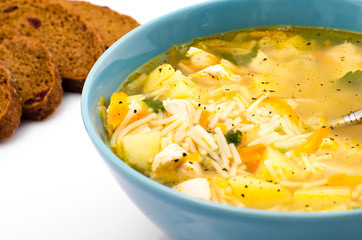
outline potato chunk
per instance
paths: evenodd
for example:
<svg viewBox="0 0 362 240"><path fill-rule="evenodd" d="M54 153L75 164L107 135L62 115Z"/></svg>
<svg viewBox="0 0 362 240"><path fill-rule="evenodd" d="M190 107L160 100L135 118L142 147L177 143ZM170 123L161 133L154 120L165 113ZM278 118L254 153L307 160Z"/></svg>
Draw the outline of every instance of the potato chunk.
<svg viewBox="0 0 362 240"><path fill-rule="evenodd" d="M156 68L149 74L145 80L144 89L144 93L150 92L155 90L161 86L161 83L169 78L175 73L175 69L169 64L162 64Z"/></svg>
<svg viewBox="0 0 362 240"><path fill-rule="evenodd" d="M196 95L195 88L197 85L179 71L176 71L173 75L161 84L163 88L164 87L167 86L169 90L162 96L161 95L160 99L168 99L166 98L175 99L182 99L192 97Z"/></svg>
<svg viewBox="0 0 362 240"><path fill-rule="evenodd" d="M276 204L282 204L287 202L291 199L291 195L289 191L285 188L279 184L265 181L252 176L245 175L241 176L237 176L228 180L234 192L238 199L249 207L260 208L266 208L271 207Z"/></svg>
<svg viewBox="0 0 362 240"><path fill-rule="evenodd" d="M345 187L321 187L317 188L312 188L300 189L294 192L294 198L296 207L301 208L310 207L314 210L321 210L333 207L334 206L345 204L349 202L352 196L352 192L349 188Z"/></svg>
<svg viewBox="0 0 362 240"><path fill-rule="evenodd" d="M151 163L153 159L160 150L160 138L161 140L160 132L150 132L150 133L131 135L125 136L121 143L122 147L122 156L126 162L127 162L138 170L142 171L146 171Z"/></svg>
<svg viewBox="0 0 362 240"><path fill-rule="evenodd" d="M277 180L272 176L271 176L269 171L265 165L264 162L266 160L270 160L273 166L275 171L281 170L285 176L289 179L296 179L301 175L301 171L297 166L296 164L286 158L283 154L276 150L270 147L267 147L267 148L264 152L261 158L261 163L258 168L256 172L256 175L261 177L264 179L272 179Z"/></svg>

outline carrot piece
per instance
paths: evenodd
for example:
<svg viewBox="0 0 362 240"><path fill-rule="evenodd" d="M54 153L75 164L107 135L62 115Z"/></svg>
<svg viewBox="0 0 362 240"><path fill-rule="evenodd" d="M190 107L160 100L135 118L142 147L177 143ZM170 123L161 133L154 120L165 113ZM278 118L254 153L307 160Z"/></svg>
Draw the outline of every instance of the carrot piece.
<svg viewBox="0 0 362 240"><path fill-rule="evenodd" d="M207 110L203 110L200 117L199 122L199 123L204 129L208 130L208 119L211 114L212 113Z"/></svg>
<svg viewBox="0 0 362 240"><path fill-rule="evenodd" d="M124 118L128 111L128 103L126 102L127 98L127 94L123 92L117 92L112 94L109 107L108 119L110 126L114 129L122 122Z"/></svg>
<svg viewBox="0 0 362 240"><path fill-rule="evenodd" d="M147 110L145 108L143 109L138 113L135 114L130 120L128 124L129 124L143 118L147 116L148 114Z"/></svg>
<svg viewBox="0 0 362 240"><path fill-rule="evenodd" d="M330 186L348 186L355 187L360 184L362 184L362 176L358 176L350 175L343 173L339 174L336 174L329 177L328 176L327 183Z"/></svg>
<svg viewBox="0 0 362 240"><path fill-rule="evenodd" d="M308 141L297 148L294 152L295 156L299 156L303 153L309 154L314 152L318 149L321 144L323 139L328 136L329 132L329 128L325 127L323 129L323 127L316 130Z"/></svg>
<svg viewBox="0 0 362 240"><path fill-rule="evenodd" d="M285 115L289 118L292 123L298 127L299 127L305 128L305 125L303 121L301 121L298 115L294 110L283 98L277 97L268 97L262 101L264 102L262 103L267 103L269 104L275 109L276 113L280 115L281 116Z"/></svg>
<svg viewBox="0 0 362 240"><path fill-rule="evenodd" d="M263 154L267 147L263 144L257 144L251 146L238 148L238 152L242 160L246 165L251 172L254 172L257 168L261 160L261 158Z"/></svg>

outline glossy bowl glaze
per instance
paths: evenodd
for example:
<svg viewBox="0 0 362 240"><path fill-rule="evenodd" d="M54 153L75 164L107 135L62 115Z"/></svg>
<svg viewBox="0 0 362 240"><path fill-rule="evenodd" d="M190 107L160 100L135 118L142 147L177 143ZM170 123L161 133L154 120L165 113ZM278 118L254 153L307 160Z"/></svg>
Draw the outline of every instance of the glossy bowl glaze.
<svg viewBox="0 0 362 240"><path fill-rule="evenodd" d="M268 240L281 239L306 240L322 239L335 240L339 239L362 240L362 210L345 211L328 213L302 213L276 212L237 208L197 199L181 194L151 180L129 167L111 152L107 143L102 123L97 111L97 106L102 95L108 100L112 93L118 89L122 80L145 63L168 49L173 45L180 44L195 38L245 28L276 25L316 26L349 30L358 32L362 32L362 0L246 0L230 1L210 1L182 9L160 17L143 25L126 35L107 50L94 66L89 75L84 87L82 95L82 113L85 125L90 137L100 154L108 165L115 178L129 196L143 213L166 234L173 239L220 240L227 239Z"/></svg>

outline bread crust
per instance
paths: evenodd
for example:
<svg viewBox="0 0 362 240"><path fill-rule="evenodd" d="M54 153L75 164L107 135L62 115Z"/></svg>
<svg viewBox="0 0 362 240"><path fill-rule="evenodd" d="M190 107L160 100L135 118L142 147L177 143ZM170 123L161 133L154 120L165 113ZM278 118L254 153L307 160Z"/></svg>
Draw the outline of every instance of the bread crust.
<svg viewBox="0 0 362 240"><path fill-rule="evenodd" d="M58 70L53 60L49 51L47 51L49 59L49 66L50 72L52 79L54 79L48 91L42 100L31 105L27 106L23 106L23 118L31 120L43 120L45 119L55 112L55 111L62 102L63 92L62 83L62 79ZM34 43L45 49L47 48L39 42L34 42Z"/></svg>
<svg viewBox="0 0 362 240"><path fill-rule="evenodd" d="M18 30L21 34L38 40L44 44L50 50L57 65L63 80L65 90L76 92L81 92L82 87L87 76L90 70L96 61L105 50L104 44L95 29L78 15L68 9L62 5L51 1L41 0L8 0L0 2L0 25L4 25L12 27Z"/></svg>
<svg viewBox="0 0 362 240"><path fill-rule="evenodd" d="M17 91L20 97L24 119L35 120L41 120L46 118L53 113L60 104L62 100L63 90L61 84L61 78L57 68L53 61L50 53L44 45L38 41L22 36L13 29L6 27L0 27L0 50L1 54L0 58L5 66L10 70L13 78L15 78ZM21 55L18 53L19 49L22 49Z"/></svg>
<svg viewBox="0 0 362 240"><path fill-rule="evenodd" d="M52 0L59 2L74 12L80 15L82 18L95 27L96 30L99 34L106 48L110 47L116 41L127 33L140 25L135 19L130 16L116 12L108 7L96 5L86 1L79 1L57 0Z"/></svg>
<svg viewBox="0 0 362 240"><path fill-rule="evenodd" d="M6 104L0 108L0 141L4 140L10 137L14 132L20 124L22 111L20 100L19 96L17 92L15 83L11 76L10 72L2 65L0 65L0 73L1 79L5 80L6 84L2 85L5 89L4 89L7 93L9 97L8 101L2 102Z"/></svg>

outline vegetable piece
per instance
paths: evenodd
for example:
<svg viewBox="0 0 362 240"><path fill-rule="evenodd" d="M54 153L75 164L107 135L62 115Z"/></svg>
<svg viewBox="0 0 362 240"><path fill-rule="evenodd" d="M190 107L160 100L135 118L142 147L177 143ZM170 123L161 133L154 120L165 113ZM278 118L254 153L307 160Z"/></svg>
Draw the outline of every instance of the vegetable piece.
<svg viewBox="0 0 362 240"><path fill-rule="evenodd" d="M147 74L145 73L141 73L143 74L136 73L128 78L127 80L127 84L126 84L122 86L122 90L125 92L141 92L142 90L144 81L147 79Z"/></svg>
<svg viewBox="0 0 362 240"><path fill-rule="evenodd" d="M161 83L169 78L175 73L175 69L169 64L162 64L156 68L152 71L149 74L145 80L144 87L143 89L145 94L146 93L158 89L161 85Z"/></svg>
<svg viewBox="0 0 362 240"><path fill-rule="evenodd" d="M129 124L141 119L147 116L148 114L147 110L145 109L147 108L142 108L142 110L135 113L133 117L132 117L128 123Z"/></svg>
<svg viewBox="0 0 362 240"><path fill-rule="evenodd" d="M211 112L207 110L203 110L200 117L199 122L199 123L205 130L209 130L208 123L208 118L210 117L211 113Z"/></svg>
<svg viewBox="0 0 362 240"><path fill-rule="evenodd" d="M130 120L129 118L128 124L138 120L148 115L146 108L146 104L141 101L144 99L144 95L140 94L131 96L127 96L127 94L123 92L117 92L112 95L109 107L108 120L109 124L113 130L115 129L122 123L131 107L135 113Z"/></svg>
<svg viewBox="0 0 362 240"><path fill-rule="evenodd" d="M116 152L120 154L120 157L124 159L128 163L139 171L143 172L147 171L149 165L153 159L160 150L160 141L161 137L159 132L150 132L150 133L131 135L125 136L121 143L121 146L117 146ZM141 152L140 150L140 146L142 146Z"/></svg>
<svg viewBox="0 0 362 240"><path fill-rule="evenodd" d="M314 210L320 210L329 208L338 205L347 204L350 200L352 196L352 192L349 188L345 187L321 187L317 188L309 188L296 190L294 193L294 198L296 207L299 208L310 207Z"/></svg>
<svg viewBox="0 0 362 240"><path fill-rule="evenodd" d="M339 174L336 174L329 177L328 176L327 183L330 186L346 186L355 187L360 184L362 184L362 176L358 176L350 175L343 173Z"/></svg>
<svg viewBox="0 0 362 240"><path fill-rule="evenodd" d="M322 142L324 138L328 136L329 132L329 128L325 127L320 127L322 128L317 129L306 143L303 144L296 149L295 148L294 154L295 156L299 156L303 153L307 154L315 152L318 149Z"/></svg>
<svg viewBox="0 0 362 240"><path fill-rule="evenodd" d="M164 112L166 111L164 107L162 102L155 100L143 100L143 101L148 107L152 108L154 112L158 113L160 111Z"/></svg>
<svg viewBox="0 0 362 240"><path fill-rule="evenodd" d="M293 162L288 160L283 154L276 150L270 147L267 147L265 151L263 153L261 157L261 163L260 163L258 168L255 173L256 175L261 177L264 179L277 180L270 173L270 172L264 162L264 161L269 160L270 160L273 167L275 171L282 170L283 174L288 178L286 179L295 179L299 177L301 173L301 171Z"/></svg>
<svg viewBox="0 0 362 240"><path fill-rule="evenodd" d="M160 88L165 88L169 89L165 91L159 96L161 100L169 98L172 99L181 99L193 97L196 95L196 90L197 85L180 71L176 71L174 74L167 79L160 83Z"/></svg>
<svg viewBox="0 0 362 240"><path fill-rule="evenodd" d="M225 137L228 143L231 144L229 143L234 143L235 145L236 146L241 143L242 139L242 132L238 131L240 130L233 131L235 130L229 130L225 135Z"/></svg>
<svg viewBox="0 0 362 240"><path fill-rule="evenodd" d="M243 38L240 34L238 38L231 41L224 40L218 39L207 39L202 41L197 45L201 48L208 49L212 49L212 52L216 54L216 55L220 54L231 53L235 55L244 54L250 53L251 50L253 50L257 42L254 40L249 41L245 41L245 34Z"/></svg>
<svg viewBox="0 0 362 240"><path fill-rule="evenodd" d="M284 134L285 133L282 127L276 127L278 128L274 129L274 131L280 134Z"/></svg>
<svg viewBox="0 0 362 240"><path fill-rule="evenodd" d="M290 121L296 126L304 129L305 127L305 123L300 120L298 115L294 110L288 103L287 101L282 98L278 97L268 97L263 100L263 103L266 103L270 105L274 108L275 113L276 113L281 116L287 116Z"/></svg>
<svg viewBox="0 0 362 240"><path fill-rule="evenodd" d="M280 153L284 154L288 152L288 149L282 148L280 148L279 151Z"/></svg>
<svg viewBox="0 0 362 240"><path fill-rule="evenodd" d="M361 70L357 70L354 72L350 71L346 73L343 77L336 81L339 86L348 87L348 88L356 90L361 88L362 86L362 72Z"/></svg>
<svg viewBox="0 0 362 240"><path fill-rule="evenodd" d="M129 109L128 110L127 94L123 92L116 92L112 94L109 107L108 117L108 121L111 127L114 129L122 122L127 113Z"/></svg>
<svg viewBox="0 0 362 240"><path fill-rule="evenodd" d="M178 80L180 81L175 81L170 87L170 89L166 95L165 96L166 98L175 99L182 99L191 98L196 95L196 94L191 87L187 85L184 81Z"/></svg>
<svg viewBox="0 0 362 240"><path fill-rule="evenodd" d="M237 149L241 159L247 166L249 171L254 172L258 167L262 157L262 155L266 149L266 146L263 144L257 144L251 146L240 148Z"/></svg>
<svg viewBox="0 0 362 240"><path fill-rule="evenodd" d="M265 181L261 179L246 175L237 176L228 180L235 194L238 199L249 207L262 208L266 208L271 207L276 204L282 204L287 202L291 200L291 195L289 191L281 185L274 183Z"/></svg>
<svg viewBox="0 0 362 240"><path fill-rule="evenodd" d="M104 125L105 132L108 140L109 139L110 139L112 135L113 131L111 127L110 126L109 122L107 120L108 116L107 109L105 105L106 103L106 99L102 96L101 96L98 108L98 112L101 118Z"/></svg>
<svg viewBox="0 0 362 240"><path fill-rule="evenodd" d="M257 56L258 51L257 50L253 50L249 53L245 54L241 54L237 55L226 53L221 55L221 57L225 59L230 61L239 66L245 66L249 64L253 58Z"/></svg>

